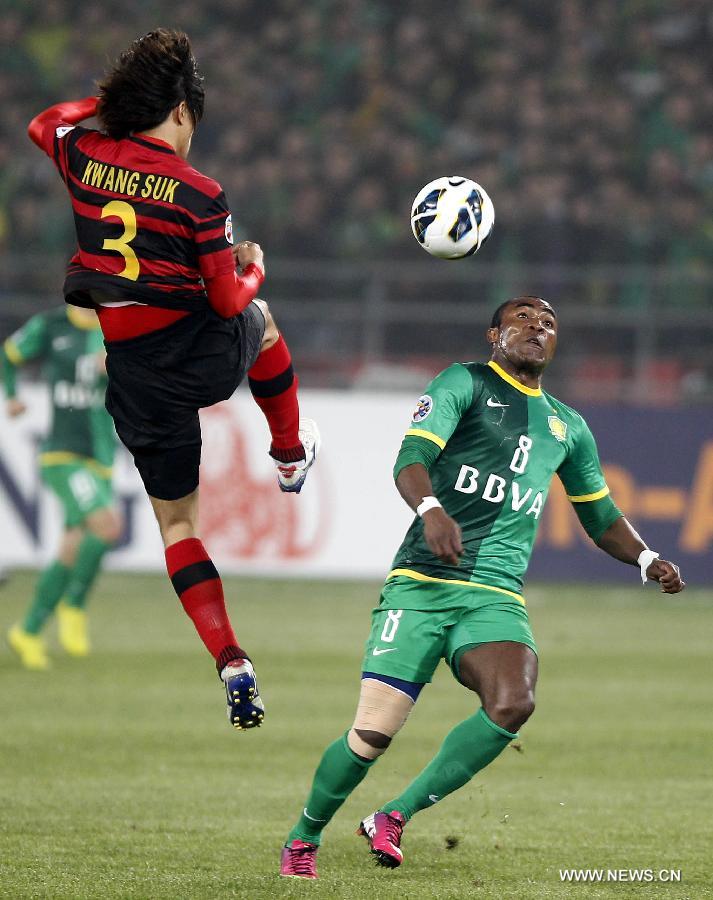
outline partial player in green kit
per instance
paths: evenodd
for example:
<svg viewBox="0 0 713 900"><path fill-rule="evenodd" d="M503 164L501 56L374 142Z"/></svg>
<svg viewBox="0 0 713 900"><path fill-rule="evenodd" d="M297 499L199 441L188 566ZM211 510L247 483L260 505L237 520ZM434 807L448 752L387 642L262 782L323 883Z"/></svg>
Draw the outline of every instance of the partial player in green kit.
<svg viewBox="0 0 713 900"><path fill-rule="evenodd" d="M649 549L611 500L591 433L581 415L541 390L541 375L555 353L558 320L551 304L538 297L523 296L507 301L496 310L486 336L493 352L489 363L455 363L435 378L419 400L396 461L394 475L399 492L417 515L396 555L373 618L364 658L360 697L353 726L326 749L319 764L304 810L282 850L281 875L316 879L316 856L323 829L403 725L424 684L430 682L440 659L445 659L457 680L480 697L479 710L451 730L435 757L401 794L361 821L359 827L379 865L392 868L402 864L401 838L404 826L415 813L436 803L465 784L504 750L533 711L538 662L522 587L551 480L557 473L587 534L606 554L640 568L642 580L656 580L664 593L677 593L685 587L677 567Z"/></svg>
<svg viewBox="0 0 713 900"><path fill-rule="evenodd" d="M28 669L45 670L50 664L41 630L57 607L60 644L72 656L86 656L90 650L85 609L88 593L99 571L104 555L120 536L121 521L114 507L111 477L117 441L113 423L104 406L106 384L105 357L102 334L95 311L65 306L34 316L4 343L2 356L7 415L12 418L25 412L25 405L16 395L16 368L29 361L41 361L50 391L52 416L50 429L42 444L39 460L42 479L60 501L64 516L64 529L56 558L42 571L25 618L8 631L8 642Z"/></svg>

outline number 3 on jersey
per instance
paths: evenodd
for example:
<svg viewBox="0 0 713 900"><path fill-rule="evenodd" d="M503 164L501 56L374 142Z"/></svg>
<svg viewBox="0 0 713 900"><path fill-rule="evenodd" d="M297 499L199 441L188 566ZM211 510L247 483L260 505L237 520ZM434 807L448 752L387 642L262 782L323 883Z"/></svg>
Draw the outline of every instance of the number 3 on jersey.
<svg viewBox="0 0 713 900"><path fill-rule="evenodd" d="M125 263L124 269L116 274L129 280L136 281L139 275L139 262L135 252L130 246L130 242L136 237L137 231L136 213L134 209L127 201L113 200L102 207L101 218L116 217L120 219L124 227L124 231L120 237L112 239L104 239L102 249L116 251L124 257Z"/></svg>

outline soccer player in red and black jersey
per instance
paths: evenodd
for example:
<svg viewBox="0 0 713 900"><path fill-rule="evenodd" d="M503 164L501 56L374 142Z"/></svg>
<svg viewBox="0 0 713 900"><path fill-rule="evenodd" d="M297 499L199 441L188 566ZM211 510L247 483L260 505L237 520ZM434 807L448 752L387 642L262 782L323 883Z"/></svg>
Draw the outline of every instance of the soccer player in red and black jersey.
<svg viewBox="0 0 713 900"><path fill-rule="evenodd" d="M221 186L186 163L193 133L204 112L204 88L186 34L160 28L133 42L99 86L99 96L55 105L36 116L29 125L29 137L53 160L69 191L79 247L69 264L64 289L67 303L97 309L107 348L107 406L122 441L131 452L154 509L165 546L166 564L175 590L210 653L227 690L229 719L239 730L260 725L264 712L251 662L237 640L227 616L220 577L197 535L199 464L202 445L198 409L229 398L247 373L252 393L268 420L280 489L298 493L320 446L315 423L299 419L297 384L288 349L266 304L255 297L264 279L263 252L257 244L245 240L233 248L231 215ZM83 128L77 123L96 115L103 131Z"/></svg>

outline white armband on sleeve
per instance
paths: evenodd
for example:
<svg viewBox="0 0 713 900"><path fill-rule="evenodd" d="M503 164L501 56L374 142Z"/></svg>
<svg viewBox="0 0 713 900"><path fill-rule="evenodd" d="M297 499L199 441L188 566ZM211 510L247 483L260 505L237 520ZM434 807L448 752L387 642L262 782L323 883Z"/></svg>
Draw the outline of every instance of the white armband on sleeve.
<svg viewBox="0 0 713 900"><path fill-rule="evenodd" d="M417 506L416 511L419 517L422 517L425 512L434 508L441 508L441 505L437 498L433 496L428 496L423 498L421 503Z"/></svg>
<svg viewBox="0 0 713 900"><path fill-rule="evenodd" d="M641 573L642 583L646 584L648 578L647 574L647 570L653 560L659 558L658 552L649 549L645 549L640 554L637 560L640 567Z"/></svg>

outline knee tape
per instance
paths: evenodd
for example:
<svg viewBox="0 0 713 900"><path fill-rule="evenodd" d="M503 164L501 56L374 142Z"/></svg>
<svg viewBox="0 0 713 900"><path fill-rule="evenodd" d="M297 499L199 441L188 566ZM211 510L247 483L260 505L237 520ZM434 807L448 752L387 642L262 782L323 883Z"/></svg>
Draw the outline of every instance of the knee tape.
<svg viewBox="0 0 713 900"><path fill-rule="evenodd" d="M377 732L392 739L404 724L414 704L413 700L406 694L391 686L371 678L362 679L360 697L354 723L348 734L347 740L350 748L354 753L367 759L375 759L383 753L386 748L377 748L367 743L357 734L357 730Z"/></svg>

